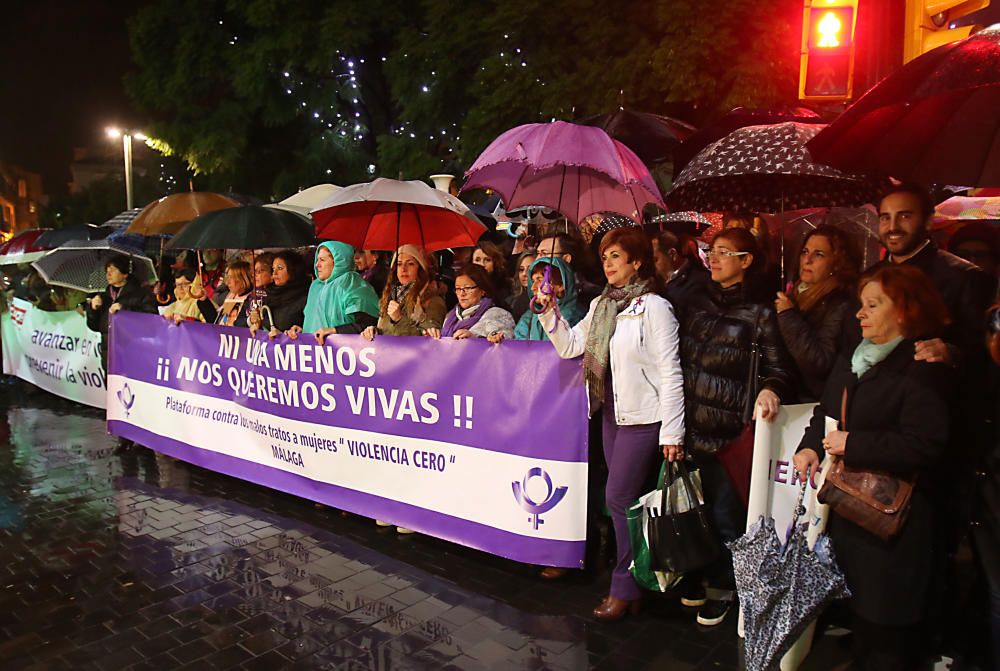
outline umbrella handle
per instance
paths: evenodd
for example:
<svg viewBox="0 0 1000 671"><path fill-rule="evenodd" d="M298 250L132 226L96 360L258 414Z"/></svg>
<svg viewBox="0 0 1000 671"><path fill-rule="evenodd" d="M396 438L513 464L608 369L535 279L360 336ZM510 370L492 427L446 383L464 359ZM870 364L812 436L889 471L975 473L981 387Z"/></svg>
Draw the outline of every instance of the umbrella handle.
<svg viewBox="0 0 1000 671"><path fill-rule="evenodd" d="M551 297L555 294L551 282L551 265L546 265L544 271L543 280L538 291L542 294ZM529 303L529 308L534 315L542 314L545 310L547 306L539 304L533 296Z"/></svg>

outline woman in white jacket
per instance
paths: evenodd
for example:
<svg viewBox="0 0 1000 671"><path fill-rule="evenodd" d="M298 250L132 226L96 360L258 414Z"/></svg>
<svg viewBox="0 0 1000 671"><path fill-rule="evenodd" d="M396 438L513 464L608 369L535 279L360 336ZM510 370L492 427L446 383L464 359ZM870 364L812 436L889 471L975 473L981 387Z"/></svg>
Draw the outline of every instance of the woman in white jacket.
<svg viewBox="0 0 1000 671"><path fill-rule="evenodd" d="M668 460L683 459L684 413L683 379L679 359L678 324L670 304L656 293L656 278L650 241L640 228L619 228L608 232L599 248L607 284L601 296L593 300L585 318L572 328L559 314L555 301L539 291L535 299L546 308L539 318L562 359L582 356L592 415L603 405L603 446L608 469L606 500L615 530L617 557L609 594L593 612L596 619L617 620L638 609L641 590L628 571L632 558L625 509L641 494L660 453Z"/></svg>

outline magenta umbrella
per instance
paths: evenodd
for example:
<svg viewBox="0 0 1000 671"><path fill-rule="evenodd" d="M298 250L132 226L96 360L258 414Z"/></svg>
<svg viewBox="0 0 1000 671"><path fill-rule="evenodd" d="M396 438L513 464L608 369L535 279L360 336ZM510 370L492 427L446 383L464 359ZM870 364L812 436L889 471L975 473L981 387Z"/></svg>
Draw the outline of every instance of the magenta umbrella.
<svg viewBox="0 0 1000 671"><path fill-rule="evenodd" d="M612 212L627 216L641 224L643 207L651 203L665 208L657 186L645 165L631 150L611 138L600 128L558 121L544 124L526 124L507 131L493 141L465 174L466 182L462 190L491 189L501 196L507 211L527 206L545 206L558 211L577 225L589 215L600 212Z"/></svg>

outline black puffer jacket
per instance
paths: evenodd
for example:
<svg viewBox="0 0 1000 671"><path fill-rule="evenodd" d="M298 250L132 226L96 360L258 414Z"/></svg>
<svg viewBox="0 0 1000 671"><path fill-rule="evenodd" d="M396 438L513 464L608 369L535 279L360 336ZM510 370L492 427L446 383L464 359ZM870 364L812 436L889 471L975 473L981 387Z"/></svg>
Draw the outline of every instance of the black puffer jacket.
<svg viewBox="0 0 1000 671"><path fill-rule="evenodd" d="M743 431L755 329L759 326L756 339L760 353L757 388L773 390L784 403L791 397L794 374L778 328L776 316L772 307L748 302L744 299L742 284L723 289L713 281L705 293L693 299L684 314L681 330L681 359L684 375L686 437L685 449L702 453L714 453Z"/></svg>
<svg viewBox="0 0 1000 671"><path fill-rule="evenodd" d="M841 337L845 320L852 319L856 309L856 301L847 291L835 290L821 298L807 313L796 309L786 310L778 315L778 323L784 342L797 370L798 402L810 402L819 400L827 379L840 351Z"/></svg>

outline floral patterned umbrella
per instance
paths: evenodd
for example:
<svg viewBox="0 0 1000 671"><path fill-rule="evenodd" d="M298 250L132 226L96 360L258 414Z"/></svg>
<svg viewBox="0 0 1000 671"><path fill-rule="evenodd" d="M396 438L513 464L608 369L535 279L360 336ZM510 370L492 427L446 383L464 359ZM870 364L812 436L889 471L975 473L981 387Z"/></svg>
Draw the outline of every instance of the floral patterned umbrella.
<svg viewBox="0 0 1000 671"><path fill-rule="evenodd" d="M936 207L932 223L932 229L944 228L958 221L964 222L990 220L1000 220L1000 197L977 197L955 196L944 201Z"/></svg>
<svg viewBox="0 0 1000 671"><path fill-rule="evenodd" d="M743 127L703 149L680 174L666 198L667 204L674 210L716 211L747 210L758 212L777 212L818 207L859 206L874 201L885 184L874 178L840 171L813 161L805 146L825 125L788 122L779 124Z"/></svg>

